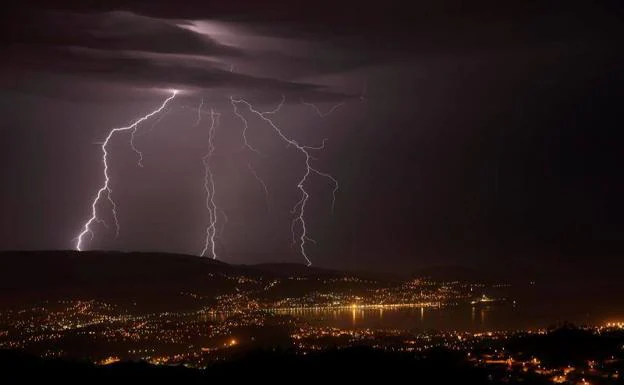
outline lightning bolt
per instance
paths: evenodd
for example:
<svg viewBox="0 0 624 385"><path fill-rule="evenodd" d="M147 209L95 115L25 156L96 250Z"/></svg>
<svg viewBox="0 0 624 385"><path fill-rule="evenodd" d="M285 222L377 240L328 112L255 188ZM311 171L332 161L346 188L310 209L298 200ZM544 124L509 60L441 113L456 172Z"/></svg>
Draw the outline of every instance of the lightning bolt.
<svg viewBox="0 0 624 385"><path fill-rule="evenodd" d="M152 132L154 129L164 118L167 115L171 112L172 108L165 108L149 129L137 134L136 136L142 136Z"/></svg>
<svg viewBox="0 0 624 385"><path fill-rule="evenodd" d="M138 124L133 127L131 134L130 142L130 146L135 153L136 153L138 157L137 164L139 167L143 167L142 161L143 159L143 153L139 150L136 147L134 142L138 127Z"/></svg>
<svg viewBox="0 0 624 385"><path fill-rule="evenodd" d="M306 261L309 267L312 263L306 252L306 241L315 242L308 237L305 219L305 211L306 205L310 196L305 187L307 181L311 174L315 174L328 179L334 184L332 208L333 209L335 198L335 194L339 187L337 180L330 175L318 170L311 165L311 160L315 159L310 153L311 150L319 150L324 148L325 141L319 146L305 146L300 144L295 140L287 137L269 116L279 112L286 100L283 94L281 103L273 110L265 112L258 111L251 103L243 99L238 99L230 98L236 114L242 119L247 129L247 122L238 112L236 108L236 104L244 104L250 112L254 114L267 123L272 128L279 138L289 146L293 146L303 155L305 170L300 180L298 181L297 186L301 194L301 198L294 206L291 211L296 214L291 224L291 228L293 239L297 238L299 241L299 246L301 254ZM300 224L300 233L298 237L295 237L295 225Z"/></svg>
<svg viewBox="0 0 624 385"><path fill-rule="evenodd" d="M285 95L282 95L280 103L274 109L269 111L263 112L264 115L270 115L278 113L286 102L286 98Z"/></svg>
<svg viewBox="0 0 624 385"><path fill-rule="evenodd" d="M221 213L224 219L224 220L223 224L219 233L219 237L222 238L223 238L223 234L226 226L229 221L229 218L224 210L220 210Z"/></svg>
<svg viewBox="0 0 624 385"><path fill-rule="evenodd" d="M213 259L217 258L216 252L215 237L217 229L217 224L218 216L217 207L214 200L215 190L214 177L210 165L210 161L215 149L213 141L215 130L219 123L219 114L210 109L211 124L209 130L208 151L202 158L205 172L204 175L204 187L206 194L206 208L209 214L209 223L206 229L206 234L204 247L200 256L205 256L209 249Z"/></svg>
<svg viewBox="0 0 624 385"><path fill-rule="evenodd" d="M263 179L260 178L253 167L251 163L248 163L247 165L250 172L253 176L259 183L262 187L264 191L265 197L265 201L267 209L268 212L269 208L269 194L267 186Z"/></svg>
<svg viewBox="0 0 624 385"><path fill-rule="evenodd" d="M301 103L304 105L312 107L317 113L321 118L323 118L331 114L337 109L343 105L345 104L345 102L341 102L332 106L330 109L325 112L321 111L321 110L316 104L304 101L305 100L301 99Z"/></svg>
<svg viewBox="0 0 624 385"><path fill-rule="evenodd" d="M197 119L194 125L194 127L198 126L200 124L201 120L201 113L204 102L204 100L202 96L201 101L198 110L198 114Z"/></svg>
<svg viewBox="0 0 624 385"><path fill-rule="evenodd" d="M139 154L139 165L141 165L142 155L135 147L133 141L138 125L159 113L164 109L170 101L174 99L177 94L178 90L173 90L171 95L157 109L138 119L128 126L111 129L106 138L101 144L104 182L99 189L91 205L91 216L84 224L82 230L76 238L75 249L79 251L83 250L84 237L88 234L93 240L94 235L92 227L93 223L103 223L106 227L106 222L102 219L98 218L97 211L98 204L103 197L107 199L110 205L116 228L116 235L119 235L119 223L117 213L117 206L115 202L112 198L112 190L110 186L110 177L108 173L109 168L108 163L108 152L107 147L110 140L115 134L128 131L131 131L130 144L134 151Z"/></svg>
<svg viewBox="0 0 624 385"><path fill-rule="evenodd" d="M250 145L247 139L248 122L247 121L243 115L238 111L234 97L230 97L231 104L233 107L234 114L243 122L243 126L242 135L244 146L251 151L257 154L258 155L262 156L262 154L255 148Z"/></svg>
<svg viewBox="0 0 624 385"><path fill-rule="evenodd" d="M255 148L249 144L247 137L248 123L244 116L239 112L237 107L237 103L234 98L230 95L230 101L233 108L233 112L243 123L242 137L243 139L244 147L248 148L251 151L259 155L263 154ZM269 195L267 186L263 179L259 177L259 176L250 162L247 165L250 172L253 176L261 185L264 191L265 195L265 202L268 211L269 209ZM281 101L275 109L268 111L264 112L264 114L274 114L278 112L282 107L286 100L283 94Z"/></svg>

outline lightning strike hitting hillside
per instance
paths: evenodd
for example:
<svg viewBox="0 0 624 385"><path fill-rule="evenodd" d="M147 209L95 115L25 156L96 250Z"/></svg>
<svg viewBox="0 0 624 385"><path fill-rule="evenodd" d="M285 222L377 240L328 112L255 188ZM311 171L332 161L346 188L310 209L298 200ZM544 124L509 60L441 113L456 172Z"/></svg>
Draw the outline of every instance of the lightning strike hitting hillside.
<svg viewBox="0 0 624 385"><path fill-rule="evenodd" d="M94 222L106 224L103 219L98 218L97 211L97 206L103 196L109 201L116 228L116 236L119 232L119 223L117 215L117 208L116 204L112 198L112 190L110 187L110 177L108 173L108 154L107 147L110 140L115 134L127 131L131 131L130 144L134 151L140 155L139 160L139 165L141 165L141 152L134 147L133 140L138 125L159 113L166 107L169 102L175 98L178 92L177 90L173 90L171 95L161 104L159 108L138 119L128 126L118 128L114 128L110 130L104 142L101 143L104 181L91 204L91 217L85 223L82 230L76 238L75 248L79 251L83 250L84 237L88 234L93 238L93 231L91 227Z"/></svg>
<svg viewBox="0 0 624 385"><path fill-rule="evenodd" d="M297 213L291 224L292 235L294 239L295 226L298 222L301 228L301 232L299 236L299 247L302 255L306 261L309 267L312 263L307 254L305 246L307 241L314 242L308 237L305 219L305 209L309 198L309 194L305 188L309 175L313 173L330 180L334 185L333 195L335 200L335 194L339 187L337 180L328 174L315 169L310 163L313 158L309 151L323 149L325 144L325 139L321 146L304 146L300 144L295 140L287 137L281 130L268 116L279 112L285 101L285 96L282 96L282 100L275 110L264 112L259 111L250 103L243 99L237 99L231 98L231 102L235 109L235 113L243 120L247 129L247 121L236 111L236 104L243 104L253 113L272 127L275 132L287 145L291 145L297 149L304 157L305 171L297 186L301 193L301 198L295 205L292 210L293 213ZM333 211L334 202L332 202L332 209Z"/></svg>
<svg viewBox="0 0 624 385"><path fill-rule="evenodd" d="M270 117L280 112L286 101L283 94L281 101L273 110L265 111L259 111L250 103L243 99L236 99L230 96L230 102L233 108L233 112L243 123L242 135L244 146L252 152L263 155L248 142L247 133L249 127L247 119L239 110L239 104L244 104L250 112L266 122L286 145L295 147L304 157L305 171L296 185L302 195L291 211L295 215L291 224L293 243L298 243L300 251L308 266L312 264L306 252L306 242L317 243L309 237L305 217L305 210L310 196L305 186L311 174L315 174L331 181L333 185L331 210L333 214L335 204L336 194L339 188L338 181L332 176L313 167L311 162L316 159L310 152L325 149L326 138L317 146L300 145L297 141L286 136ZM152 126L156 125L171 109L168 105L177 95L178 91L172 91L171 95L155 110L133 122L129 126L111 129L105 140L101 143L104 181L97 193L91 205L91 216L85 223L82 230L77 237L75 247L79 251L83 250L86 236L94 237L93 228L93 223L99 223L108 228L108 224L102 218L98 217L98 206L104 197L108 200L115 223L116 232L118 236L119 230L119 223L117 213L117 206L112 197L110 182L108 159L108 145L113 135L127 130L130 134L129 144L138 157L137 164L142 167L143 154L135 145L134 141L140 124L158 114L162 112L159 118ZM213 172L211 168L211 161L215 150L214 141L215 131L219 124L220 114L211 109L209 114L211 119L208 138L208 151L202 158L204 169L204 182L203 186L206 194L206 209L209 215L209 221L206 228L204 246L201 252L201 256L208 256L217 259L216 248L218 213L222 211L224 222L219 233L223 232L227 218L224 212L218 208L215 202L215 184ZM251 163L247 163L249 171L262 187L265 194L267 209L269 208L269 197L267 185L254 169ZM320 117L325 117L344 103L337 104L327 112L322 112L315 104L301 102L313 106ZM204 102L203 97L197 109L197 118L193 126L199 126L203 112ZM297 225L299 225L300 233L296 235Z"/></svg>
<svg viewBox="0 0 624 385"><path fill-rule="evenodd" d="M209 223L206 229L206 235L204 247L200 256L205 256L209 249L213 259L217 258L216 252L215 237L217 229L217 224L218 216L217 207L214 200L215 190L214 177L210 165L210 161L215 149L213 141L215 130L219 123L219 114L210 109L211 124L209 129L208 152L202 158L205 172L204 175L204 187L206 194L206 208L209 214Z"/></svg>

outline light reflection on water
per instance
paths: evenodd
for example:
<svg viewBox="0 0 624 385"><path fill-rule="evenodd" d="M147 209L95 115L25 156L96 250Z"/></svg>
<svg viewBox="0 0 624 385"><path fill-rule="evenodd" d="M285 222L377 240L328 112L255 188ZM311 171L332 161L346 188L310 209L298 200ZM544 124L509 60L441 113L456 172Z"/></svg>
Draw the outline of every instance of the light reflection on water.
<svg viewBox="0 0 624 385"><path fill-rule="evenodd" d="M394 309L368 309L362 308L340 309L324 309L280 311L281 314L287 314L297 317L314 325L347 328L397 329L418 331L437 330L482 331L505 330L520 330L545 328L563 321L569 321L578 324L602 324L606 318L599 315L590 315L583 311L555 314L553 312L526 307L516 307L509 304L498 304L500 305L480 306L461 305L438 308L434 307L402 308Z"/></svg>
<svg viewBox="0 0 624 385"><path fill-rule="evenodd" d="M602 325L608 322L624 320L624 304L617 305L609 304L598 306L587 304L574 303L566 305L555 301L538 301L531 303L526 302L517 306L511 303L501 303L490 305L473 306L468 304L441 306L437 304L411 305L404 307L394 306L377 307L373 306L346 306L338 308L327 308L317 307L311 308L271 309L266 311L294 317L316 326L335 327L345 329L394 329L418 332L431 330L446 331L450 330L476 332L483 331L540 329L549 327L565 321L580 325ZM221 323L242 312L206 312L200 317L207 321Z"/></svg>

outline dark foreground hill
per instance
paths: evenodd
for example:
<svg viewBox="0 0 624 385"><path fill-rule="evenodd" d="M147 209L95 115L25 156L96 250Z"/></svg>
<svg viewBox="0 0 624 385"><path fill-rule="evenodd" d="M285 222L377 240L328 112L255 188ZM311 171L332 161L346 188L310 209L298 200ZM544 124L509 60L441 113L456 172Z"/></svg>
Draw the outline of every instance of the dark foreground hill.
<svg viewBox="0 0 624 385"><path fill-rule="evenodd" d="M46 382L83 383L148 382L186 384L206 384L214 381L232 383L251 380L255 383L335 383L339 380L351 383L371 383L378 381L406 382L418 384L518 384L531 385L552 383L552 373L541 373L537 370L526 370L525 363L539 357L541 364L548 368L577 368L566 383L587 383L582 378L590 379L589 383L614 385L622 383L619 375L624 369L624 361L621 348L624 337L622 330L599 331L574 327L571 323L543 334L517 334L506 340L487 341L475 346L470 356L465 350L428 349L418 352L411 352L356 346L341 349L333 348L303 354L292 348L276 348L239 351L226 360L211 361L205 369L195 369L182 366L156 366L143 362L129 361L100 366L84 361L64 359L44 359L14 350L0 350L0 378L7 383L29 383L33 380L44 378ZM491 359L493 350L501 347L517 361L513 367L506 361L483 365L483 358ZM592 370L596 364L600 371Z"/></svg>
<svg viewBox="0 0 624 385"><path fill-rule="evenodd" d="M442 383L492 384L484 370L473 367L465 360L465 356L456 352L433 352L427 357L416 357L409 354L387 352L365 348L353 348L342 350L333 350L306 355L299 355L286 351L256 351L228 362L215 364L204 370L191 369L180 366L155 366L141 362L137 363L125 362L102 367L83 362L75 362L60 360L46 360L11 351L0 351L0 371L5 380L18 380L23 383L40 378L53 381L60 380L64 383L82 381L112 382L119 381L138 381L142 383L153 380L158 383L203 384L225 380L229 383L237 383L243 380L252 380L256 383L291 383L317 381L321 383L331 383L339 378L351 381L371 380L371 377L381 379L411 379L410 382L423 384Z"/></svg>

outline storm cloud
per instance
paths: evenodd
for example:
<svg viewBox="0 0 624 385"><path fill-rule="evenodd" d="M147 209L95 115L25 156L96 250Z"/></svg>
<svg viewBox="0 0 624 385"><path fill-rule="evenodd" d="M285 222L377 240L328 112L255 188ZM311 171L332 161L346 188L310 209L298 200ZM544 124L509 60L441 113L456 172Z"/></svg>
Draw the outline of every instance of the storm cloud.
<svg viewBox="0 0 624 385"><path fill-rule="evenodd" d="M245 94L288 95L290 100L337 101L357 96L341 90L303 80L306 75L321 75L312 57L299 57L286 55L260 45L252 48L241 45L220 43L208 34L194 30L195 21L160 19L127 12L112 12L85 14L61 12L39 12L22 19L17 18L8 26L11 32L7 60L3 63L4 73L11 73L10 78L4 77L4 87L22 91L63 94L63 87L59 85L64 76L79 78L86 82L113 83L124 86L151 89L184 89L196 91L215 88L228 89ZM284 76L274 77L265 74L276 68L299 69L297 78ZM55 81L54 77L40 81L42 74L61 75ZM324 67L327 72L337 71L341 65ZM217 28L235 28L220 22ZM240 72L245 67L253 68L250 73ZM290 45L304 45L307 43L294 41ZM87 91L85 97L98 97ZM258 37L263 42L271 41L266 37Z"/></svg>

